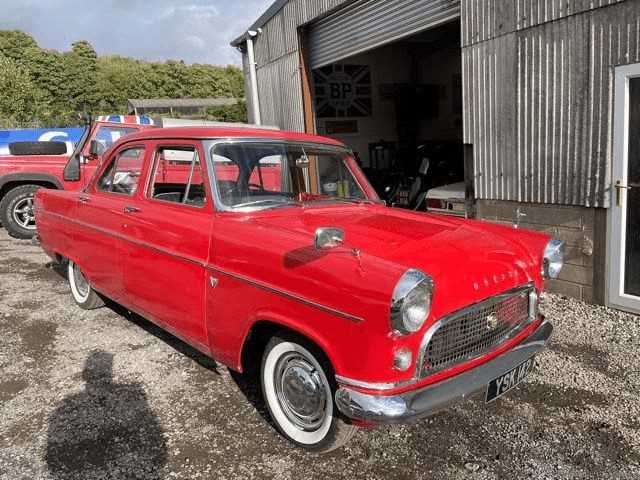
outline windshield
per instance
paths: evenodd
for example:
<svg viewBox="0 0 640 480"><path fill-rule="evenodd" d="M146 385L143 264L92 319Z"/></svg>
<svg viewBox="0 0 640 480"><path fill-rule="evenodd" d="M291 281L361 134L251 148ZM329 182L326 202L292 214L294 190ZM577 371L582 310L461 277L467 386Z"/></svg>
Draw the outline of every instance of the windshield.
<svg viewBox="0 0 640 480"><path fill-rule="evenodd" d="M286 205L315 202L358 202L367 201L367 196L354 176L350 168L356 168L348 151L329 147L279 143L234 143L216 145L212 149L215 182L219 198L224 208L231 209L256 208L271 208Z"/></svg>
<svg viewBox="0 0 640 480"><path fill-rule="evenodd" d="M95 136L95 140L97 140L100 146L100 154L104 153L110 146L122 137L139 130L132 127L121 127L101 126Z"/></svg>

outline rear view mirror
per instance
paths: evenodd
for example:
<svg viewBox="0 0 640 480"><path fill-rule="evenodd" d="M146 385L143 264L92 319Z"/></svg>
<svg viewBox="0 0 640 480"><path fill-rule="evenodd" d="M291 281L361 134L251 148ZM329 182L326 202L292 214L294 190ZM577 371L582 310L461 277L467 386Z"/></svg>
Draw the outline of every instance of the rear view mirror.
<svg viewBox="0 0 640 480"><path fill-rule="evenodd" d="M326 227L321 227L316 230L315 235L315 248L318 250L333 248L340 246L344 243L344 231L340 229L336 228Z"/></svg>
<svg viewBox="0 0 640 480"><path fill-rule="evenodd" d="M90 144L89 155L92 157L97 157L103 154L104 152L104 147L101 142L98 142L100 141L93 139L95 140L91 140Z"/></svg>
<svg viewBox="0 0 640 480"><path fill-rule="evenodd" d="M65 181L79 181L81 177L80 155L74 154L69 160L65 166L63 173L63 177Z"/></svg>

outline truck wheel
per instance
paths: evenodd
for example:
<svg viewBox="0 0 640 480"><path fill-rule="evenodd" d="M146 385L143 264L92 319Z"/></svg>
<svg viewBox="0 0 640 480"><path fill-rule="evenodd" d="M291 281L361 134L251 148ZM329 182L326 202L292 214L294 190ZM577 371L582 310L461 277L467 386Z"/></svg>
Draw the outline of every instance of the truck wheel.
<svg viewBox="0 0 640 480"><path fill-rule="evenodd" d="M316 453L325 453L344 445L353 435L358 428L345 421L335 405L334 398L336 387L331 368L324 356L315 346L293 336L284 335L271 337L264 351L260 375L264 399L272 418L281 434L297 446Z"/></svg>
<svg viewBox="0 0 640 480"><path fill-rule="evenodd" d="M67 153L67 146L65 142L49 141L39 141L35 142L26 141L22 142L13 142L9 144L9 151L11 155L62 155Z"/></svg>
<svg viewBox="0 0 640 480"><path fill-rule="evenodd" d="M95 292L77 264L70 260L68 260L67 275L73 299L82 309L91 310L104 306L104 303L100 296Z"/></svg>
<svg viewBox="0 0 640 480"><path fill-rule="evenodd" d="M12 189L6 193L0 204L0 221L10 235L15 238L22 239L30 239L36 234L36 228L34 210L34 197L35 193L40 187L36 185L23 185Z"/></svg>

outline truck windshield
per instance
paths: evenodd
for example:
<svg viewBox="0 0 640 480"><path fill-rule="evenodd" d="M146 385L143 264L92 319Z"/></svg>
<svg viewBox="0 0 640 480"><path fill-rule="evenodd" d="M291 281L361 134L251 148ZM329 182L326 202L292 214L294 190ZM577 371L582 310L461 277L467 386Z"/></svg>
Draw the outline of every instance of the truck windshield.
<svg viewBox="0 0 640 480"><path fill-rule="evenodd" d="M215 145L211 152L215 182L219 199L223 208L234 210L272 208L303 203L318 202L357 202L368 201L367 196L354 176L351 169L357 167L347 151L338 148L280 143L256 143L241 142Z"/></svg>
<svg viewBox="0 0 640 480"><path fill-rule="evenodd" d="M96 133L95 138L99 143L101 147L101 152L105 152L110 146L122 137L135 132L139 130L133 127L105 126L101 126Z"/></svg>

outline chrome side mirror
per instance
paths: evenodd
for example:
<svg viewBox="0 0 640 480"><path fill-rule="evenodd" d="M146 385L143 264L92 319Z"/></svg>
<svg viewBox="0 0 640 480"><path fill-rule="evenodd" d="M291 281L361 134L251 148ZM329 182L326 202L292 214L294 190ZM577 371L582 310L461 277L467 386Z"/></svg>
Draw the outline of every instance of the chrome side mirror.
<svg viewBox="0 0 640 480"><path fill-rule="evenodd" d="M339 246L344 243L344 231L340 229L331 227L319 227L315 232L315 248L318 250L334 248Z"/></svg>

